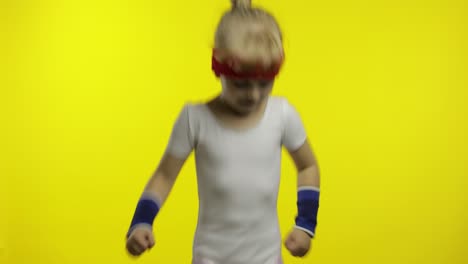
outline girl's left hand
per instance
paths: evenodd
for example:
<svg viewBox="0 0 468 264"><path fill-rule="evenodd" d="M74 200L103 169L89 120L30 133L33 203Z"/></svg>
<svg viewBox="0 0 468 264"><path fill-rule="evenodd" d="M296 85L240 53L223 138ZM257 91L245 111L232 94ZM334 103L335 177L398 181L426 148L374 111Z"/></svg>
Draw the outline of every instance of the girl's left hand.
<svg viewBox="0 0 468 264"><path fill-rule="evenodd" d="M293 256L298 257L302 257L306 255L309 250L311 246L311 237L305 232L299 229L294 228L289 234L287 238L284 243L285 246Z"/></svg>

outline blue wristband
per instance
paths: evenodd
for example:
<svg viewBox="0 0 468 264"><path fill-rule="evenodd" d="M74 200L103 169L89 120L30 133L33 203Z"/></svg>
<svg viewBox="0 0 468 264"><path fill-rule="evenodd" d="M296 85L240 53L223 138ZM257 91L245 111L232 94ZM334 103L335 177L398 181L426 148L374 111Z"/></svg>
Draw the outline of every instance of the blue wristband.
<svg viewBox="0 0 468 264"><path fill-rule="evenodd" d="M317 224L317 216L318 212L320 191L318 187L310 186L306 187L300 187L298 190L298 201L297 199L298 214L295 220L296 224L296 228L300 229L306 232L309 236L314 237Z"/></svg>
<svg viewBox="0 0 468 264"><path fill-rule="evenodd" d="M160 209L159 202L156 197L146 193L143 193L138 203L131 223L127 236L128 237L136 226L146 225L151 228L153 224L154 220Z"/></svg>

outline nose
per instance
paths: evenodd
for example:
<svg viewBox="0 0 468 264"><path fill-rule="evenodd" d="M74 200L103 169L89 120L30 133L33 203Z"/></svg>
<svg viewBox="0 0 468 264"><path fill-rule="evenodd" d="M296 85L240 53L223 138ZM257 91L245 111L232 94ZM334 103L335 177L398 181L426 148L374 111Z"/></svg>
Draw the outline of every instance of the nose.
<svg viewBox="0 0 468 264"><path fill-rule="evenodd" d="M249 100L257 102L260 99L261 95L260 89L257 87L253 87L247 91L247 97Z"/></svg>

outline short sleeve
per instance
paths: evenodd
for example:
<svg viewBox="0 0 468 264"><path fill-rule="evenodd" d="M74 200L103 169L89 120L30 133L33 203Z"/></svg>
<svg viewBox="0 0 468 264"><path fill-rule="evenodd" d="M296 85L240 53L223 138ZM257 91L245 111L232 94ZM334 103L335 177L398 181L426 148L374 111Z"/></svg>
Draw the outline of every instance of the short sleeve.
<svg viewBox="0 0 468 264"><path fill-rule="evenodd" d="M293 105L290 104L288 100L284 98L282 104L283 124L282 143L288 151L294 151L300 148L305 142L307 138L306 130L299 114Z"/></svg>
<svg viewBox="0 0 468 264"><path fill-rule="evenodd" d="M186 104L182 109L177 118L173 126L167 147L166 152L178 158L182 159L186 159L194 148L194 140L192 124L190 117L190 105Z"/></svg>

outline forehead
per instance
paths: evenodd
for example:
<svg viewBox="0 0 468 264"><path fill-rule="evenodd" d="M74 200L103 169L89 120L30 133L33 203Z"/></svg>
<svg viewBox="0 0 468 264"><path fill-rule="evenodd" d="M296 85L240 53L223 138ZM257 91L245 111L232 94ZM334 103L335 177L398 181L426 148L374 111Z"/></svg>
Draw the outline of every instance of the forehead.
<svg viewBox="0 0 468 264"><path fill-rule="evenodd" d="M236 72L241 73L262 72L266 72L271 71L277 68L281 65L283 59L282 55L274 56L270 54L266 54L263 52L243 52L221 51L222 55L218 55L221 59L222 63L226 65ZM218 54L218 51L214 52Z"/></svg>

